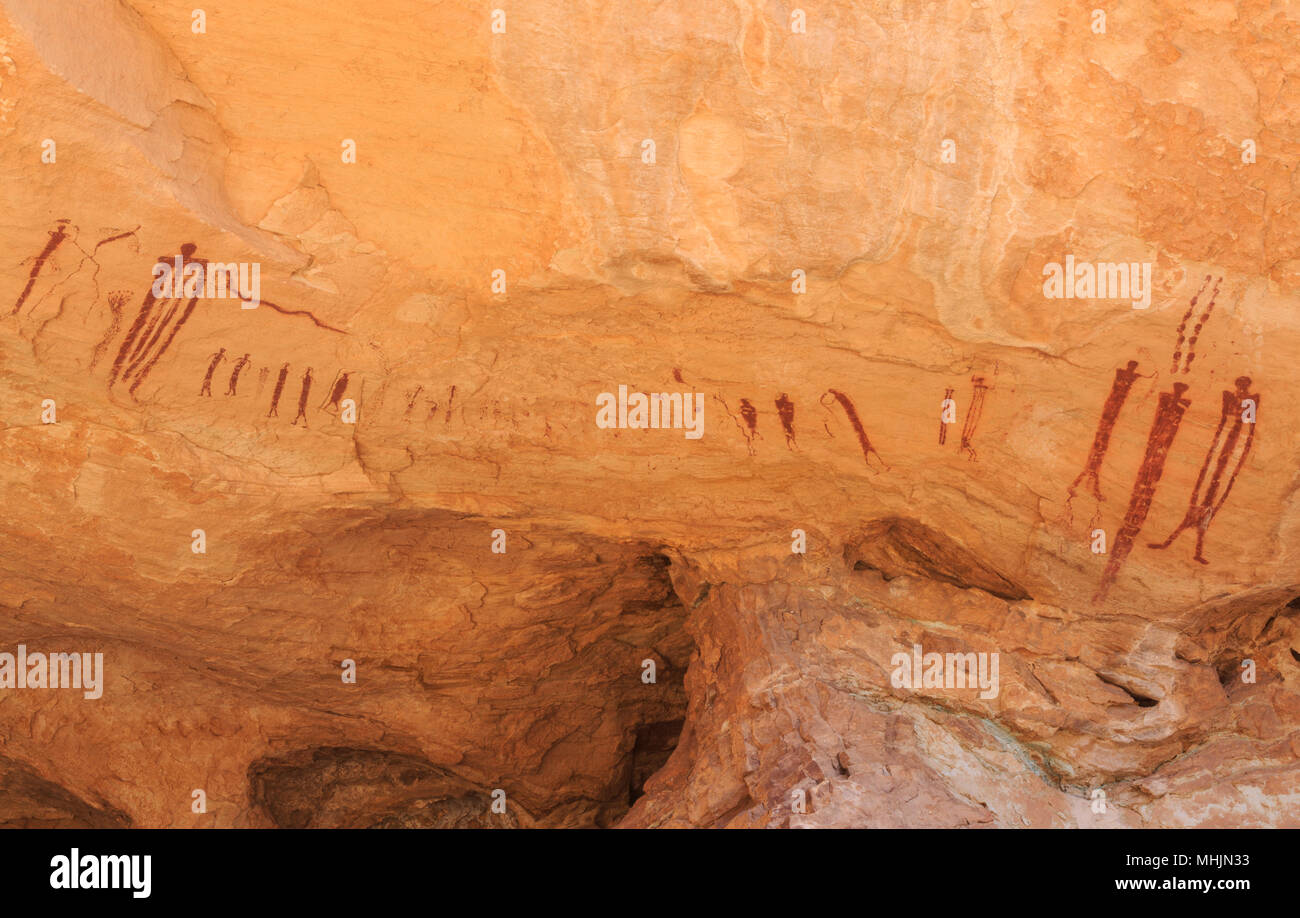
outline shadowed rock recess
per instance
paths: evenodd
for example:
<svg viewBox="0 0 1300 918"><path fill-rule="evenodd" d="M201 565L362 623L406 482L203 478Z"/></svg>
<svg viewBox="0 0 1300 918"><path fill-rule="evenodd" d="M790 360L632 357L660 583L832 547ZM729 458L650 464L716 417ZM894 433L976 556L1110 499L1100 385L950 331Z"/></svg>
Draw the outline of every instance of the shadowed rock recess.
<svg viewBox="0 0 1300 918"><path fill-rule="evenodd" d="M0 748L0 827L1022 827L1300 826L1300 290L1300 16L1284 3L1132 3L1104 11L1058 2L659 3L538 0L524 4L227 0L200 10L173 0L0 0Z"/></svg>

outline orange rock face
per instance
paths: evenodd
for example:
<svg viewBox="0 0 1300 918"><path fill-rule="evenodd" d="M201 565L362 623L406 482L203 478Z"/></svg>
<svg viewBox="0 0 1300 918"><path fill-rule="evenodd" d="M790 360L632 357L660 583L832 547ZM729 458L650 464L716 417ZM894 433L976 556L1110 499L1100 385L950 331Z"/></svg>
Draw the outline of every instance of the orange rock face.
<svg viewBox="0 0 1300 918"><path fill-rule="evenodd" d="M1300 513L1296 500L1300 229L1292 199L1300 158L1300 21L1276 4L1147 4L1101 12L1055 3L523 4L226 0L200 9L168 0L0 0L0 239L0 824L22 826L961 826L1300 826Z"/></svg>

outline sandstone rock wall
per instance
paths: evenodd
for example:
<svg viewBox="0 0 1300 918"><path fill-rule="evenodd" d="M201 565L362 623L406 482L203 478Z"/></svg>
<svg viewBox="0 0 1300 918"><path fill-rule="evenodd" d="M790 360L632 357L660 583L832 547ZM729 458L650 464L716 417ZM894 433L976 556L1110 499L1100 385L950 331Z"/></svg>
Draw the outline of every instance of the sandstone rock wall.
<svg viewBox="0 0 1300 918"><path fill-rule="evenodd" d="M103 653L102 698L67 689L0 688L0 824L16 825L253 826L1300 826L1300 556L1294 362L1300 351L1300 227L1293 201L1300 151L1300 19L1282 3L1119 5L1100 22L1087 3L538 1L504 5L220 0L203 7L164 0L0 0L0 457L0 651ZM620 390L700 395L704 435L598 426L597 398ZM258 308L181 289L153 296L156 264L257 265ZM899 653L997 657L998 688L897 683ZM1053 267L1079 264L1145 289L1048 288Z"/></svg>

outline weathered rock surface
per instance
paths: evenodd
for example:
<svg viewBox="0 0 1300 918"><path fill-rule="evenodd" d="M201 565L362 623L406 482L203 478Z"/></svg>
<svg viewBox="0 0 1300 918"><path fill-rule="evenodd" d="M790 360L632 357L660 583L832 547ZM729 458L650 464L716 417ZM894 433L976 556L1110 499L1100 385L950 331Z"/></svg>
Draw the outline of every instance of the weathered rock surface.
<svg viewBox="0 0 1300 918"><path fill-rule="evenodd" d="M173 0L0 0L0 240L0 652L103 653L102 698L68 688L0 688L0 825L189 826L1300 826L1300 440L1290 407L1300 393L1299 18L1276 3L1150 4L1113 9L1104 25L1071 4L836 2L794 7L771 3L534 2L501 7L394 0L207 4L202 27ZM597 397L617 390L702 394L703 435L597 426ZM260 267L259 307L220 297L151 296L154 265L180 257ZM1150 266L1149 296L1046 298L1044 270L1067 262ZM997 659L998 688L898 684L896 659L923 652Z"/></svg>

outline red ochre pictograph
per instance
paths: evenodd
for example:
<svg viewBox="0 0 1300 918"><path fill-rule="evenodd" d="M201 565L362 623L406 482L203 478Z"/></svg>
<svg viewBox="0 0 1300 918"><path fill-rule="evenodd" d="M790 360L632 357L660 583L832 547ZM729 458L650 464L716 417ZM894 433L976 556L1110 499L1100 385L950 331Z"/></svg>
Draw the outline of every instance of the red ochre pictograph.
<svg viewBox="0 0 1300 918"><path fill-rule="evenodd" d="M1203 554L1204 541L1211 522L1226 501L1249 454L1255 434L1260 395L1249 391L1253 380L1243 375L1235 380L1235 391L1223 390L1221 414L1215 433L1200 469L1183 519L1165 541L1149 543L1149 547L1160 550L1167 549L1186 529L1196 529L1194 559L1203 564L1209 563ZM1230 463L1232 467L1226 486L1219 492L1224 474ZM1202 492L1212 461L1213 471L1209 483ZM1243 441L1241 435L1244 428L1249 428Z"/></svg>
<svg viewBox="0 0 1300 918"><path fill-rule="evenodd" d="M1182 396L1188 389L1187 383L1173 383L1172 391L1161 393L1157 410L1148 438L1144 457L1136 478L1125 517L1110 554L1094 602L1104 599L1129 554L1150 510L1168 455L1190 401Z"/></svg>
<svg viewBox="0 0 1300 918"><path fill-rule="evenodd" d="M888 468L879 453L872 445L868 437L855 407L847 395L837 389L830 389L822 396L822 404L826 406L826 398L830 397L839 403L849 420L857 436L865 460L870 468L870 459L873 454L883 467Z"/></svg>
<svg viewBox="0 0 1300 918"><path fill-rule="evenodd" d="M1138 362L1130 359L1124 367L1116 370L1111 389L1104 404L1088 458L1083 469L1068 489L1067 505L1075 496L1080 482L1086 481L1094 497L1099 501L1105 500L1100 490L1099 475L1117 419L1135 380L1142 375L1137 372Z"/></svg>
<svg viewBox="0 0 1300 918"><path fill-rule="evenodd" d="M975 460L977 455L973 445L973 440L978 428L981 419L988 387L983 376L972 376L972 397L961 432L960 450L968 455L971 460Z"/></svg>

